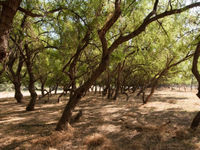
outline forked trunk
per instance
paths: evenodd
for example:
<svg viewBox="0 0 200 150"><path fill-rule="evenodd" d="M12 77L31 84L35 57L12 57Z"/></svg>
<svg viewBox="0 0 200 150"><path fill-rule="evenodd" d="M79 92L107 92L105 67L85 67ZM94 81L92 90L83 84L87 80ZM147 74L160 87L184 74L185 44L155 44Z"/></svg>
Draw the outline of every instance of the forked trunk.
<svg viewBox="0 0 200 150"><path fill-rule="evenodd" d="M147 99L143 98L143 104L146 104L152 96L154 93L155 89L157 85L157 82L153 84L151 88L151 90L149 94L146 98Z"/></svg>
<svg viewBox="0 0 200 150"><path fill-rule="evenodd" d="M72 96L70 96L69 102L68 102L60 119L57 125L56 130L63 130L68 129L68 125L70 122L71 116L74 109L76 105L77 105L81 98L84 94L96 80L101 74L103 72L104 72L109 62L109 55L108 55L104 57L103 57L101 62L99 66L96 69L88 80L80 87L75 90Z"/></svg>

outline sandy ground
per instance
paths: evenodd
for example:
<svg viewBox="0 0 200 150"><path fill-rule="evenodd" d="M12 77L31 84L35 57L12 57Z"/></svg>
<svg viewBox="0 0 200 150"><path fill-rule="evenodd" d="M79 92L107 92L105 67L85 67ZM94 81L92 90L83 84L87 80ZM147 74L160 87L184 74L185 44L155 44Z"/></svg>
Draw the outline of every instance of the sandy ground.
<svg viewBox="0 0 200 150"><path fill-rule="evenodd" d="M13 98L14 96L14 92L10 92L6 91L4 92L0 92L0 98ZM23 96L30 96L30 95L29 91L22 91ZM41 95L41 92L40 91L36 91L37 94L40 95ZM62 93L62 91L60 90L58 90L57 93Z"/></svg>
<svg viewBox="0 0 200 150"><path fill-rule="evenodd" d="M5 91L7 92L0 92L0 98L10 98L14 97L14 92L9 92ZM24 91L22 92L24 96L30 96L30 93L28 91ZM40 94L38 91L37 94Z"/></svg>
<svg viewBox="0 0 200 150"><path fill-rule="evenodd" d="M102 150L106 149L127 150L196 150L200 149L200 128L195 131L190 131L189 127L194 116L200 109L200 100L196 97L195 92L176 91L164 90L158 90L146 105L142 104L141 98L131 95L129 101L126 101L124 96L120 96L117 101L108 100L97 94L95 95L90 93L82 99L75 111L81 110L83 111L83 115L78 122L74 123L69 131L61 132L55 132L54 130L57 122L68 99L67 97L62 98L62 103L56 103L56 96L52 97L49 102L45 103L46 99L41 100L37 102L35 111L29 112L24 111L29 98L26 98L24 104L17 104L13 98L0 98L0 149L6 150L11 149L53 149L82 150L87 149Z"/></svg>

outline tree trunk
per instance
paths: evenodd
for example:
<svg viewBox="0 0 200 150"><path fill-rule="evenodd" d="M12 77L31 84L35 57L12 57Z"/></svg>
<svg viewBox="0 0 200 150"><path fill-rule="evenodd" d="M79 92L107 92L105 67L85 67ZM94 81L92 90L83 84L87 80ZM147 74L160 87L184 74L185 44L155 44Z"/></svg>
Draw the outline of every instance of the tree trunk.
<svg viewBox="0 0 200 150"><path fill-rule="evenodd" d="M58 87L58 83L57 85L56 83L55 90L54 94L57 94Z"/></svg>
<svg viewBox="0 0 200 150"><path fill-rule="evenodd" d="M121 63L119 63L118 66L117 76L116 81L116 85L115 94L113 98L113 100L116 100L118 96L120 88L120 82L121 68Z"/></svg>
<svg viewBox="0 0 200 150"><path fill-rule="evenodd" d="M1 14L0 17L0 61L1 61L6 57L6 53L8 48L9 30L13 27L12 26L13 19L17 11L22 0L8 0L4 1L3 7L1 12L0 13Z"/></svg>
<svg viewBox="0 0 200 150"><path fill-rule="evenodd" d="M15 98L17 101L17 103L22 103L23 96L21 92L21 84L19 83L14 83L15 93Z"/></svg>
<svg viewBox="0 0 200 150"><path fill-rule="evenodd" d="M145 86L143 86L143 88L142 86L137 94L137 96L141 96L139 95L144 92L145 88Z"/></svg>
<svg viewBox="0 0 200 150"><path fill-rule="evenodd" d="M32 63L30 62L31 60L30 53L29 55L29 50L27 45L25 45L26 49L26 53L27 57L25 61L26 62L27 70L29 77L29 84L28 88L30 93L31 98L29 103L26 108L27 111L32 111L34 110L35 102L36 104L37 94L35 90L35 84L34 86L35 82L35 79L34 74L32 68Z"/></svg>
<svg viewBox="0 0 200 150"><path fill-rule="evenodd" d="M200 112L198 112L194 118L193 120L190 128L194 130L197 128L200 122Z"/></svg>
<svg viewBox="0 0 200 150"><path fill-rule="evenodd" d="M94 94L97 94L97 85L95 85L94 88ZM99 89L100 91L100 87L99 85Z"/></svg>
<svg viewBox="0 0 200 150"><path fill-rule="evenodd" d="M34 109L37 97L37 94L35 90L34 82L30 82L29 85L29 89L28 87L31 97L31 99L27 107L26 108L27 111L33 111Z"/></svg>
<svg viewBox="0 0 200 150"><path fill-rule="evenodd" d="M106 68L108 66L109 60L109 55L107 55L103 57L101 63L99 65L88 80L81 86L75 90L73 94L70 98L68 103L67 104L61 117L57 125L56 130L63 130L68 129L68 125L70 121L72 113L72 112L77 104L80 100L83 95L90 87L96 80Z"/></svg>
<svg viewBox="0 0 200 150"><path fill-rule="evenodd" d="M108 89L108 85L107 83L105 89L103 86L102 96L106 96Z"/></svg>
<svg viewBox="0 0 200 150"><path fill-rule="evenodd" d="M199 57L200 55L200 40L196 48L193 59L192 72L197 80L198 82L198 91L197 95L200 99L200 75L198 69L198 65L197 67ZM196 129L198 127L200 120L200 113L199 111L193 120L191 126L192 129Z"/></svg>
<svg viewBox="0 0 200 150"><path fill-rule="evenodd" d="M110 84L109 84L107 96L107 99L111 99L112 95L111 94L111 89L112 91Z"/></svg>
<svg viewBox="0 0 200 150"><path fill-rule="evenodd" d="M44 83L41 82L41 94L43 98L45 94L45 92L44 94L45 90L44 87Z"/></svg>
<svg viewBox="0 0 200 150"><path fill-rule="evenodd" d="M146 98L147 99L143 100L143 104L146 104L149 100L153 94L157 85L157 81L154 81L156 82L152 85L150 93Z"/></svg>
<svg viewBox="0 0 200 150"><path fill-rule="evenodd" d="M20 56L19 55L18 62L17 59L18 55L17 55L12 52L9 56L9 59L7 63L9 73L8 76L12 82L14 86L15 90L15 98L17 101L17 103L22 103L23 96L21 92L21 72L23 65L23 58ZM14 71L14 64L17 62L19 63L17 65L16 71Z"/></svg>

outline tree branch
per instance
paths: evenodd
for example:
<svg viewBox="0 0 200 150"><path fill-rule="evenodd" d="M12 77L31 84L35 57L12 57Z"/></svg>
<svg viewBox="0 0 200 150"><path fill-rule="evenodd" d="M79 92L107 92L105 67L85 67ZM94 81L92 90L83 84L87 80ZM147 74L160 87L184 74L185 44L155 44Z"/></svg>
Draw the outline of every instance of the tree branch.
<svg viewBox="0 0 200 150"><path fill-rule="evenodd" d="M139 27L129 34L124 36L119 36L119 38L115 40L109 48L108 50L110 54L114 49L115 49L122 43L127 41L137 36L144 31L145 31L146 27L151 23L157 20L174 14L178 14L195 7L200 7L200 2L195 3L191 4L179 9L169 10L171 11L166 11L151 18L150 17L151 12L146 18L145 18L143 22Z"/></svg>
<svg viewBox="0 0 200 150"><path fill-rule="evenodd" d="M105 37L105 35L107 32L113 25L118 19L121 14L121 11L120 6L121 0L115 0L115 10L112 16L111 17L98 32L99 36L100 39L102 44L103 54L106 53L107 49L107 41Z"/></svg>

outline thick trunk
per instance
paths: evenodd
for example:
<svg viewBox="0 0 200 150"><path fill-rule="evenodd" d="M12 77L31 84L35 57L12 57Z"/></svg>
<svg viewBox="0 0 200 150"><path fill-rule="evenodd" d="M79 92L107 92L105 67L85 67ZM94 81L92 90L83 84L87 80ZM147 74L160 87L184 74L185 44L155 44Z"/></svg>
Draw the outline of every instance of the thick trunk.
<svg viewBox="0 0 200 150"><path fill-rule="evenodd" d="M73 79L71 79L72 81L71 85L70 98L72 96L76 88L76 82L73 74Z"/></svg>
<svg viewBox="0 0 200 150"><path fill-rule="evenodd" d="M200 99L200 75L198 69L198 61L200 54L200 40L196 48L193 59L192 72L197 80L198 82L198 91L197 95ZM192 129L196 129L198 127L200 120L200 112L198 112L192 122L191 127Z"/></svg>
<svg viewBox="0 0 200 150"><path fill-rule="evenodd" d="M17 82L14 83L15 93L15 98L17 101L17 103L22 103L23 96L21 92L21 84Z"/></svg>
<svg viewBox="0 0 200 150"><path fill-rule="evenodd" d="M29 77L29 87L28 87L30 94L31 98L29 103L26 108L27 111L32 111L34 110L35 102L36 104L37 94L35 90L35 84L34 86L35 82L35 79L34 74L32 69L32 65L30 61L30 60L29 56L27 60L26 59L26 64Z"/></svg>
<svg viewBox="0 0 200 150"><path fill-rule="evenodd" d="M116 100L119 94L120 86L121 81L120 83L121 68L121 63L119 63L118 66L117 76L116 81L116 85L115 94L113 98L113 100Z"/></svg>
<svg viewBox="0 0 200 150"><path fill-rule="evenodd" d="M27 111L33 111L34 109L34 107L36 102L37 96L37 94L35 90L34 82L30 82L29 85L29 90L31 97L30 101L27 107L26 108Z"/></svg>
<svg viewBox="0 0 200 150"><path fill-rule="evenodd" d="M89 79L80 87L75 90L73 94L70 98L68 103L65 108L63 113L57 125L56 130L63 130L68 128L68 124L69 124L71 118L72 112L77 104L80 100L81 98L84 94L96 80L101 74L103 72L104 72L109 62L109 55L103 57L101 62L99 66L97 68L93 73Z"/></svg>
<svg viewBox="0 0 200 150"><path fill-rule="evenodd" d="M14 86L15 90L15 98L17 101L17 103L22 103L23 96L21 92L21 71L23 66L23 62L22 57L19 57L19 61L16 61L18 56L16 55L13 54L15 53L11 53L9 57L9 60L7 64L9 73L8 77L9 76ZM17 68L15 72L13 68L15 62L19 63L17 64Z"/></svg>
<svg viewBox="0 0 200 150"><path fill-rule="evenodd" d="M1 61L6 57L6 53L8 48L9 30L11 29L12 25L13 19L21 2L21 0L6 0L3 5L3 6L0 17L0 61Z"/></svg>
<svg viewBox="0 0 200 150"><path fill-rule="evenodd" d="M197 128L200 122L200 112L198 112L194 118L193 120L190 128L194 130Z"/></svg>

